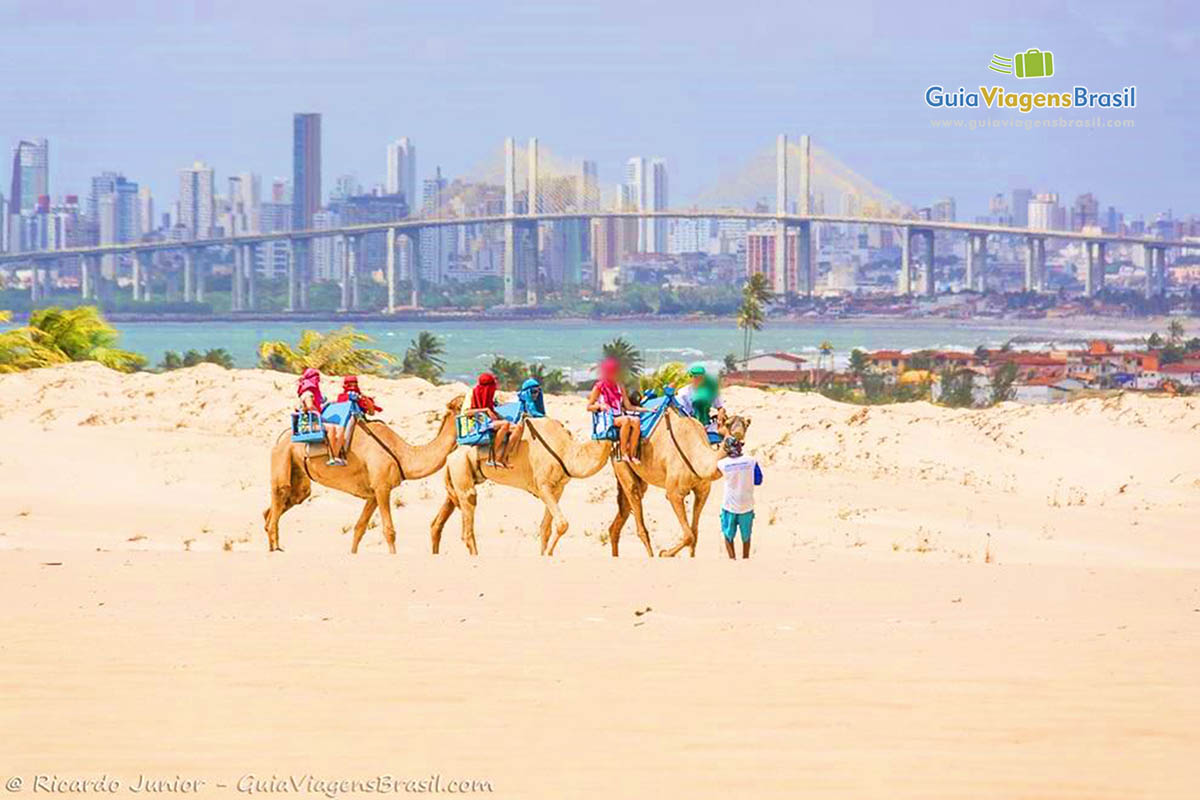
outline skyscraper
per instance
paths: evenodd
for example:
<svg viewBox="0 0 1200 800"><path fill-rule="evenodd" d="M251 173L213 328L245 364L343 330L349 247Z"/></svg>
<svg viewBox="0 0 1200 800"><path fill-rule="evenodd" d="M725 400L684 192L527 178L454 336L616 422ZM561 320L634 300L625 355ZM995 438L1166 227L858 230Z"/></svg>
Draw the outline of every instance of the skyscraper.
<svg viewBox="0 0 1200 800"><path fill-rule="evenodd" d="M420 232L420 253L421 279L436 283L442 283L452 256L457 248L454 233L448 226L426 230ZM425 179L423 187L423 212L425 216L436 216L443 202L447 183L438 166L433 178Z"/></svg>
<svg viewBox="0 0 1200 800"><path fill-rule="evenodd" d="M646 189L645 185L646 161L643 157L633 157L627 160L625 168L622 197L625 210L643 211L646 206ZM640 218L637 222L637 234L636 252L646 252L648 245L646 225L646 220Z"/></svg>
<svg viewBox="0 0 1200 800"><path fill-rule="evenodd" d="M1013 189L1012 194L1011 212L1014 227L1028 227L1029 219L1028 212L1029 202L1033 195L1032 191L1028 189Z"/></svg>
<svg viewBox="0 0 1200 800"><path fill-rule="evenodd" d="M15 215L35 212L39 196L49 195L48 182L48 143L46 139L22 140L14 148L10 202L10 213Z"/></svg>
<svg viewBox="0 0 1200 800"><path fill-rule="evenodd" d="M578 192L578 196L582 211L592 211L599 210L600 204L600 196L597 165L594 160L583 160L581 167L581 184Z"/></svg>
<svg viewBox="0 0 1200 800"><path fill-rule="evenodd" d="M403 193L410 209L415 208L417 203L416 188L417 183L416 172L416 151L415 146L408 137L402 137L387 146L386 157L387 155L385 189L388 194Z"/></svg>
<svg viewBox="0 0 1200 800"><path fill-rule="evenodd" d="M212 238L215 218L214 169L197 160L191 167L179 170L180 179L178 224L185 230L189 239Z"/></svg>
<svg viewBox="0 0 1200 800"><path fill-rule="evenodd" d="M293 210L292 221L295 229L302 230L311 228L313 216L320 208L322 199L321 184L321 115L317 113L296 113L294 117L293 154Z"/></svg>
<svg viewBox="0 0 1200 800"><path fill-rule="evenodd" d="M229 222L223 226L227 235L235 235L260 232L261 194L261 179L256 173L242 173L229 178Z"/></svg>
<svg viewBox="0 0 1200 800"><path fill-rule="evenodd" d="M627 195L638 211L664 211L668 204L668 186L666 164L663 158L655 158L649 161L643 157L632 157L626 162L625 185L628 189ZM666 253L667 249L667 227L663 219L643 219L638 221L638 252Z"/></svg>
<svg viewBox="0 0 1200 800"><path fill-rule="evenodd" d="M648 175L649 181L646 193L647 211L665 211L668 206L668 187L666 163L663 158L656 158L651 161ZM647 219L647 236L650 252L659 253L667 253L667 220L659 218Z"/></svg>

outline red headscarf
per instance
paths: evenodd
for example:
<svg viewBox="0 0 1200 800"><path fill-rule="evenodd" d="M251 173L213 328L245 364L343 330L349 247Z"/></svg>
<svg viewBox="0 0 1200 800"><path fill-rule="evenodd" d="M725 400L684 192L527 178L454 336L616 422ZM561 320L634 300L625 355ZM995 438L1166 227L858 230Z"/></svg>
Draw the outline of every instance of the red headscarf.
<svg viewBox="0 0 1200 800"><path fill-rule="evenodd" d="M343 385L341 394L338 397L338 402L344 402L349 401L351 392L358 394L358 403L360 408L367 413L377 413L382 411L382 407L378 406L371 397L365 396L362 392L358 384L357 376L353 375L348 375L343 378Z"/></svg>
<svg viewBox="0 0 1200 800"><path fill-rule="evenodd" d="M600 391L601 398L610 411L618 412L623 409L623 403L624 391L618 380L621 366L618 359L610 357L601 361L598 368L600 380L596 384Z"/></svg>
<svg viewBox="0 0 1200 800"><path fill-rule="evenodd" d="M473 389L471 407L475 409L487 409L494 410L494 402L496 390L496 378L490 373L484 373L479 376L477 384Z"/></svg>
<svg viewBox="0 0 1200 800"><path fill-rule="evenodd" d="M312 391L315 407L318 412L323 408L324 402L322 394L320 390L320 376L318 370L311 368L306 368L298 382L297 392L297 396L302 396L305 392Z"/></svg>

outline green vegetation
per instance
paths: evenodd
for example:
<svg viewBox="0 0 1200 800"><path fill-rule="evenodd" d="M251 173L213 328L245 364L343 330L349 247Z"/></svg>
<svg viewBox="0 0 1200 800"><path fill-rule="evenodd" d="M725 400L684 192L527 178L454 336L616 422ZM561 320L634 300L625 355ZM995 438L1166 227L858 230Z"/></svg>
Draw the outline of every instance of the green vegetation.
<svg viewBox="0 0 1200 800"><path fill-rule="evenodd" d="M159 365L160 370L167 371L194 366L201 363L209 363L218 365L226 369L232 369L235 365L233 357L223 348L211 348L202 353L191 348L182 354L175 351L166 351L162 360Z"/></svg>
<svg viewBox="0 0 1200 800"><path fill-rule="evenodd" d="M681 362L668 362L659 367L651 373L642 374L639 379L639 388L644 393L652 390L658 395L662 395L666 386L678 389L687 384L690 379L686 365Z"/></svg>
<svg viewBox="0 0 1200 800"><path fill-rule="evenodd" d="M352 326L345 326L325 334L310 330L304 330L295 346L283 341L265 341L259 344L260 365L265 368L298 375L308 368L315 368L326 374L383 374L388 366L395 362L395 358L386 352L362 347L362 344L373 341L368 335L357 332Z"/></svg>
<svg viewBox="0 0 1200 800"><path fill-rule="evenodd" d="M762 329L766 319L765 305L772 299L765 274L757 273L749 277L742 291L742 302L737 311L737 327L743 331L743 365L749 361L753 333Z"/></svg>
<svg viewBox="0 0 1200 800"><path fill-rule="evenodd" d="M142 368L146 362L143 356L113 347L120 335L93 305L68 309L49 307L32 312L28 325L0 333L0 372L12 372L69 362L94 361L117 371L132 372ZM7 321L12 317L5 311L0 321Z"/></svg>
<svg viewBox="0 0 1200 800"><path fill-rule="evenodd" d="M623 337L619 337L603 345L602 354L604 358L614 358L619 362L623 375L636 378L641 375L643 368L643 358L641 352L631 343Z"/></svg>
<svg viewBox="0 0 1200 800"><path fill-rule="evenodd" d="M527 378L534 378L540 383L544 392L558 394L568 392L573 388L563 370L558 368L550 368L543 364L534 362L528 364L501 356L495 356L488 370L496 377L498 386L501 390L516 391Z"/></svg>
<svg viewBox="0 0 1200 800"><path fill-rule="evenodd" d="M411 342L404 356L401 368L402 374L420 377L432 383L437 383L445 371L444 357L445 350L443 340L428 331L422 331Z"/></svg>

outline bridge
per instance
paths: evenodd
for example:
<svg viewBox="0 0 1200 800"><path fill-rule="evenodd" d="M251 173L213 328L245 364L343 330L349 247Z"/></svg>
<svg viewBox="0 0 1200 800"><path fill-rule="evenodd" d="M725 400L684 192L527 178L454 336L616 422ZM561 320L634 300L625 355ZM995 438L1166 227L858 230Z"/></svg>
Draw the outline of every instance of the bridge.
<svg viewBox="0 0 1200 800"><path fill-rule="evenodd" d="M65 263L77 265L82 297L95 297L102 258L118 256L131 259L130 284L134 301L149 299L149 278L155 253L181 254L184 301L203 301L207 287L201 258L208 249L233 250L232 308L238 312L257 308L255 249L272 242L287 243L287 311L307 310L312 277L311 248L315 241L334 239L343 243L340 267L341 311L360 310L362 239L372 235L386 237L386 313L396 312L399 249L409 243L411 307L420 306L422 234L467 226L503 226L503 274L506 306L517 305L518 254L523 255L526 280L524 304L538 303L538 231L540 226L575 221L591 225L596 221L642 223L678 219L746 221L774 231L774 261L769 276L776 294L812 296L817 285L812 225L849 225L890 229L900 234L901 261L897 292L902 295L935 295L934 232L962 234L966 268L965 289L978 290L988 266L988 240L1009 236L1025 242L1024 289L1037 292L1046 289L1046 240L1085 242L1088 263L1084 278L1084 295L1093 296L1103 287L1106 249L1113 244L1143 247L1147 298L1165 293L1168 251L1200 250L1200 242L1084 231L1035 230L1008 226L923 219L837 162L819 172L835 186L852 188L859 213L825 214L814 208L814 163L829 163L831 156L815 162L808 136L793 145L781 134L775 146L775 211L715 207L656 210L623 207L620 197L613 200L611 209L602 209L599 194L565 184L562 176L571 168L546 169L535 138L521 154L511 138L505 141L503 177L503 214L450 215L462 195L480 184L465 183L422 216L389 221L315 229L246 234L184 241L149 241L0 254L0 266L26 265L32 269L31 299L44 299L48 271ZM762 174L762 158L741 174ZM789 180L789 164L799 163L798 180ZM789 200L793 183L799 188L794 206ZM526 187L523 199L517 191L519 176Z"/></svg>

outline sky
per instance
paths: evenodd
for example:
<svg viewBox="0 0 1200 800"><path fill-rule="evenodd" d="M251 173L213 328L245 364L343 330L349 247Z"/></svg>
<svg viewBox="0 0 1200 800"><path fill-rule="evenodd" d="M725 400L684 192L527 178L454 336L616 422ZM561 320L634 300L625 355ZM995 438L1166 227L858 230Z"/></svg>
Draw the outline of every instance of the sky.
<svg viewBox="0 0 1200 800"><path fill-rule="evenodd" d="M634 154L667 158L673 207L709 191L726 174L773 144L777 133L803 134L901 200L918 207L953 195L962 219L985 213L989 196L1016 187L1059 192L1065 204L1088 190L1129 216L1200 213L1196 188L1200 108L1200 3L1036 3L682 2L412 2L241 0L4 0L0 5L0 139L7 153L19 138L47 137L51 148L51 193L87 195L91 176L112 169L151 187L161 211L176 197L177 170L201 159L216 168L219 192L235 172L290 177L292 112L322 112L324 190L341 174L352 173L367 187L383 181L386 143L405 135L417 144L419 174L464 174L498 154L505 136L535 137L558 157L599 161L601 181L616 183L623 161ZM1137 85L1137 109L1062 114L1134 120L1134 127L1114 129L934 129L931 119L1017 119L1013 111L938 111L925 106L924 93L931 83L954 88L1000 85L1009 90L1069 91L1074 84L1107 91ZM1010 55L1035 47L1055 53L1055 77L1025 81L987 71L992 54ZM0 161L0 190L7 195L9 156Z"/></svg>

